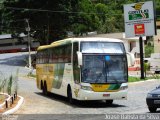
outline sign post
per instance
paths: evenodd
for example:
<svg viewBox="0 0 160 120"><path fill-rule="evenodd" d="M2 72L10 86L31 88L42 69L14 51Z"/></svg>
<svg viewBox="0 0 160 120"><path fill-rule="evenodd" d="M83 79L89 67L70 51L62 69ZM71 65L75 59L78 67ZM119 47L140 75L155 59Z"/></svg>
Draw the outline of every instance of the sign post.
<svg viewBox="0 0 160 120"><path fill-rule="evenodd" d="M141 72L141 79L144 79L144 71L143 54L143 42L142 37L145 36L152 36L156 34L156 26L155 22L154 7L153 1L148 1L146 2L141 2L130 4L128 4L124 5L124 14L125 26L125 30L126 38L133 37L139 37L140 56Z"/></svg>
<svg viewBox="0 0 160 120"><path fill-rule="evenodd" d="M143 57L144 59L143 54L143 40L141 36L140 35L139 40L140 54L140 60L141 74L141 79L144 79L144 66Z"/></svg>

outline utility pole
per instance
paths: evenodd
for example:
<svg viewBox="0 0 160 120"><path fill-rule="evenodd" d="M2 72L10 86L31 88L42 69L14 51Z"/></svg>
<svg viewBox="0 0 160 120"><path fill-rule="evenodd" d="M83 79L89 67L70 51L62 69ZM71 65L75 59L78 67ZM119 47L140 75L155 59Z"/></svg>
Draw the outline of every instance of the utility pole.
<svg viewBox="0 0 160 120"><path fill-rule="evenodd" d="M31 62L31 45L30 34L30 30L29 21L30 20L26 19L25 20L27 24L26 30L28 33L28 50L29 54L28 59L29 69L33 68L32 67Z"/></svg>

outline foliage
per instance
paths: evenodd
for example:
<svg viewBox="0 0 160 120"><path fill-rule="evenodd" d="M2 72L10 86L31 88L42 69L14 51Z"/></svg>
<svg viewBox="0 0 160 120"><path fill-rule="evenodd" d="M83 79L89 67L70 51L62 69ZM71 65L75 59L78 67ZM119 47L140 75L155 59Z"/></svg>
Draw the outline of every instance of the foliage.
<svg viewBox="0 0 160 120"><path fill-rule="evenodd" d="M140 79L140 77L129 76L128 78L128 82L137 82L147 80L155 79L159 80L160 79L160 75L156 74L154 74L148 77L145 77L145 79Z"/></svg>
<svg viewBox="0 0 160 120"><path fill-rule="evenodd" d="M0 72L0 92L4 92L2 93L6 92L10 95L16 93L17 93L18 89L18 76L19 70L17 70L16 75L10 75L9 78L5 78L2 72Z"/></svg>
<svg viewBox="0 0 160 120"><path fill-rule="evenodd" d="M128 78L128 82L134 82L141 81L141 79L137 77L129 76Z"/></svg>
<svg viewBox="0 0 160 120"><path fill-rule="evenodd" d="M153 40L153 36L147 36L145 42L144 41L145 45L144 48L145 46L145 57L148 58L150 57L151 53L154 53L154 49Z"/></svg>
<svg viewBox="0 0 160 120"><path fill-rule="evenodd" d="M10 96L11 94L12 82L13 79L12 75L11 75L8 82L7 91Z"/></svg>
<svg viewBox="0 0 160 120"><path fill-rule="evenodd" d="M149 71L150 69L150 63L148 62L144 62L144 71Z"/></svg>
<svg viewBox="0 0 160 120"><path fill-rule="evenodd" d="M35 31L36 31L34 35L35 39L41 40L41 44L47 44L47 40L49 44L55 40L60 39L66 37L67 30L68 31L72 31L76 34L80 35L85 32L95 30L98 26L98 20L95 13L94 5L88 0L53 0L21 0L5 0L3 6L3 10L2 8L3 13L2 16L5 21L3 24L7 29L4 29L5 32L25 32L25 28L27 27L25 22L24 19L29 19L29 23L31 28L31 33ZM22 8L20 9L15 9L17 8ZM27 9L22 9L24 8L29 8ZM94 14L89 14L89 13L93 13Z"/></svg>
<svg viewBox="0 0 160 120"><path fill-rule="evenodd" d="M6 84L6 80L2 72L0 70L0 92L2 92L3 91L4 93L4 85Z"/></svg>
<svg viewBox="0 0 160 120"><path fill-rule="evenodd" d="M75 14L73 24L72 22L71 29L72 27L71 31L78 36L79 34L80 36L84 33L87 34L87 32L92 31L93 31L98 28L99 24L98 20L99 22L98 16L97 18L95 11L96 13L94 5L92 4L93 3L87 0L80 0L78 5L77 14Z"/></svg>
<svg viewBox="0 0 160 120"><path fill-rule="evenodd" d="M28 18L31 29L30 33L35 33L31 35L36 39L41 41L41 44L47 44L59 39L65 38L67 36L67 32L73 32L75 35L80 36L90 31L98 31L98 33L122 32L124 31L124 26L123 5L125 4L134 3L138 0L113 0L115 1L107 0L1 0L0 9L1 27L1 33L19 33L23 32L26 33L26 29L27 25L24 19ZM160 9L160 1L156 0L156 10L159 11ZM140 1L142 2L146 0L142 0Z"/></svg>
<svg viewBox="0 0 160 120"><path fill-rule="evenodd" d="M145 46L145 57L148 58L150 57L151 53L154 53L154 46L146 45Z"/></svg>

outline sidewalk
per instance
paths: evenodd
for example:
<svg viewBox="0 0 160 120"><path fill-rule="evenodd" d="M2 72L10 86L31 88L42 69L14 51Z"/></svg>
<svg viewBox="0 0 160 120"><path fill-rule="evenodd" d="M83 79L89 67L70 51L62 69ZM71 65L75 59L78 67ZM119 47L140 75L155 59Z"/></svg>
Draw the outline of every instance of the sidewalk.
<svg viewBox="0 0 160 120"><path fill-rule="evenodd" d="M141 75L141 71L128 71L128 75L131 76L136 77L140 77ZM156 75L160 75L160 74L156 74L152 71L147 71L146 73L146 77L156 77ZM144 73L144 75L145 75L145 74Z"/></svg>

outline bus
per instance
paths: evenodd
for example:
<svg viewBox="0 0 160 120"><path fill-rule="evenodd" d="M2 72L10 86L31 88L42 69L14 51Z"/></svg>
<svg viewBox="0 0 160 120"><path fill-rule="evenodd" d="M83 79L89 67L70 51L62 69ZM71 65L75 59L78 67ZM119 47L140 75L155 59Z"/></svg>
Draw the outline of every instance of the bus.
<svg viewBox="0 0 160 120"><path fill-rule="evenodd" d="M107 38L102 38L92 37L90 38L69 38L61 40L54 42L49 45L40 46L37 50L36 61L36 80L37 86L45 95L49 92L67 97L69 102L71 103L75 100L85 101L94 100L101 100L106 101L107 104L112 104L114 100L118 100L127 99L128 79L128 71L127 58L125 48L122 40L117 39Z"/></svg>

